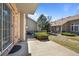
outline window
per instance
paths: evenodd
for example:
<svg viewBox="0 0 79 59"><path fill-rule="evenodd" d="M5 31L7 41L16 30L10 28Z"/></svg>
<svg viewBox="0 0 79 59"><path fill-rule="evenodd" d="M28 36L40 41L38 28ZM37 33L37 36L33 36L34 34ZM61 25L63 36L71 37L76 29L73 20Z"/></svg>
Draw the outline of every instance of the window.
<svg viewBox="0 0 79 59"><path fill-rule="evenodd" d="M11 42L11 19L12 21L11 16L11 11L9 7L5 4L3 4L3 49L5 49Z"/></svg>
<svg viewBox="0 0 79 59"><path fill-rule="evenodd" d="M12 17L11 12L10 8L5 4L1 4L0 2L0 55L2 51L9 45L10 45L11 41L12 43L11 38L11 29L12 19L11 15Z"/></svg>
<svg viewBox="0 0 79 59"><path fill-rule="evenodd" d="M79 30L79 24L75 25L77 24L73 24L71 27L72 31L74 32L78 32Z"/></svg>
<svg viewBox="0 0 79 59"><path fill-rule="evenodd" d="M78 26L74 26L75 28L74 27L75 32L78 32Z"/></svg>
<svg viewBox="0 0 79 59"><path fill-rule="evenodd" d="M2 44L1 46L2 40L2 4L0 4L0 51L1 53L1 48Z"/></svg>
<svg viewBox="0 0 79 59"><path fill-rule="evenodd" d="M72 26L71 25L71 30L74 31L74 27Z"/></svg>

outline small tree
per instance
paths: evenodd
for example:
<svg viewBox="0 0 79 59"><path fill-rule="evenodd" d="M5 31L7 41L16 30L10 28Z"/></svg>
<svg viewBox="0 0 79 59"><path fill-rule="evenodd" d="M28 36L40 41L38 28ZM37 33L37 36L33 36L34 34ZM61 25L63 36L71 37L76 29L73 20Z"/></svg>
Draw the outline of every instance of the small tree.
<svg viewBox="0 0 79 59"><path fill-rule="evenodd" d="M42 13L42 16L41 14L37 21L38 25L41 29L42 30L50 31L50 27L49 20L47 20L46 15L45 17Z"/></svg>

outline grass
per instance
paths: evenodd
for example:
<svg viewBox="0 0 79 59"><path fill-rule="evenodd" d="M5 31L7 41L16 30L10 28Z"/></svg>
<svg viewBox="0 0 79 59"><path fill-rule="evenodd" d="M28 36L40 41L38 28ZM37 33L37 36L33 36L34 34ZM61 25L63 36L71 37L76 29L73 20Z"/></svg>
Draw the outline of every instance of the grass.
<svg viewBox="0 0 79 59"><path fill-rule="evenodd" d="M39 39L48 39L48 35L50 35L46 32L36 32L35 35L36 38Z"/></svg>
<svg viewBox="0 0 79 59"><path fill-rule="evenodd" d="M74 36L76 37L67 37L70 39L74 40L79 41L79 36Z"/></svg>
<svg viewBox="0 0 79 59"><path fill-rule="evenodd" d="M50 35L49 38L49 40L51 40L55 42L68 48L78 53L79 53L79 44L71 41L69 40L63 40L55 36Z"/></svg>
<svg viewBox="0 0 79 59"><path fill-rule="evenodd" d="M75 34L70 32L61 32L62 35L69 36L75 36Z"/></svg>

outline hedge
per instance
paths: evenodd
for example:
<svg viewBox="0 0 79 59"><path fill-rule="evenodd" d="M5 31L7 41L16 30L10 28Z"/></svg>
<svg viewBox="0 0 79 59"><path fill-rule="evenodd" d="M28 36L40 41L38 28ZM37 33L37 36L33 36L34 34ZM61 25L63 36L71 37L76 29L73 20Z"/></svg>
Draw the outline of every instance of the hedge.
<svg viewBox="0 0 79 59"><path fill-rule="evenodd" d="M75 36L76 34L69 32L61 32L62 35L71 36Z"/></svg>
<svg viewBox="0 0 79 59"><path fill-rule="evenodd" d="M46 32L36 32L35 35L36 38L41 40L44 39L48 39L48 33Z"/></svg>

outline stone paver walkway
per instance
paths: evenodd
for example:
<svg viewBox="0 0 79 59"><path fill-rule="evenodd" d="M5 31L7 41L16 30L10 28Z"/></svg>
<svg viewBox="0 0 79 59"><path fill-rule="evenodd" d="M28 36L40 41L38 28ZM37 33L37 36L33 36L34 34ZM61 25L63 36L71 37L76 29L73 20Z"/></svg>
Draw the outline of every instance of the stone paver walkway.
<svg viewBox="0 0 79 59"><path fill-rule="evenodd" d="M29 37L28 43L29 53L31 53L32 56L79 56L79 54L67 48L56 43L51 41L43 41L35 40L34 38L30 38L32 39L31 41Z"/></svg>

